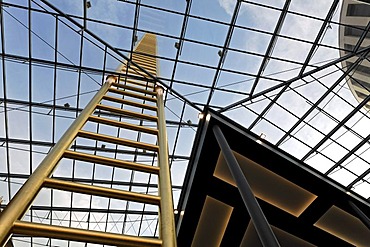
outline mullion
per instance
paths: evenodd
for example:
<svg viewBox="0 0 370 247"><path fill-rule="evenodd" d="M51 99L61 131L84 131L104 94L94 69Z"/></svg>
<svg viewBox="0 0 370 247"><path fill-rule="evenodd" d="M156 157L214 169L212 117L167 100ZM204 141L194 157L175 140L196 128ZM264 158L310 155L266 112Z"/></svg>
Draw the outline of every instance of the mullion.
<svg viewBox="0 0 370 247"><path fill-rule="evenodd" d="M172 157L169 164L170 168L172 167L173 157L175 154L176 149L179 135L180 134L180 130L182 127L182 125L180 124L177 129L176 136L175 135L175 140L172 153ZM186 102L184 102L183 105L180 116L179 122L182 123L185 110L186 106Z"/></svg>
<svg viewBox="0 0 370 247"><path fill-rule="evenodd" d="M310 71L306 72L301 76L297 76L293 78L288 80L285 82L271 87L246 98L238 101L229 105L218 111L219 112L223 112L235 107L241 104L251 100L260 96L266 94L282 87L285 87L300 79L318 72L336 64L340 62L344 61L360 54L366 53L367 54L370 50L370 46L367 47L358 51L338 58L321 66ZM282 89L280 92L283 93Z"/></svg>
<svg viewBox="0 0 370 247"><path fill-rule="evenodd" d="M32 20L30 6L31 8L31 0L28 0L28 28L27 26L28 32L28 56L29 60L28 67L28 76L29 84L28 82L29 103L32 102L32 64L31 60L32 54ZM29 136L30 142L29 146L30 150L29 154L30 162L29 164L30 174L32 174L33 166L33 157L32 149L33 151L32 142L33 138L32 131L32 106L33 105L29 104L29 115L28 113L29 120L28 118L29 124ZM33 210L30 210L30 221L33 222ZM33 237L30 237L31 247L33 244Z"/></svg>
<svg viewBox="0 0 370 247"><path fill-rule="evenodd" d="M189 17L205 21L223 25L227 26L230 24L229 23L217 20L204 17L200 16L194 15L189 14ZM268 31L260 30L253 28L246 27L239 25L235 24L235 27L238 28L246 30L265 34L269 35L273 35L273 33ZM185 15L181 12L175 11L149 5L145 4L141 4L141 6L158 10L171 13L181 15ZM324 21L324 19L307 15L300 13L288 10L287 13L299 16L302 16L311 19L320 21ZM309 44L313 44L313 42L307 40L303 40L296 38L288 36L282 35L278 35L278 37L280 37L297 41L311 43ZM351 26L339 22L331 21L332 24L335 24L341 26ZM324 47L342 50L342 49L343 48L326 45L321 45ZM262 5L263 7L272 9L280 11L284 10L283 9L275 8L270 6ZM260 5L258 4L249 2L247 3L253 4ZM133 4L133 2L125 2L128 3ZM121 1L123 0L118 0ZM157 34L160 35L162 34ZM177 37L172 37L175 38Z"/></svg>
<svg viewBox="0 0 370 247"><path fill-rule="evenodd" d="M316 101L306 113L291 127L281 139L279 142L283 140L288 136L290 135L290 134L304 119L305 118L319 105L319 103L323 101L326 97L334 88L335 87L345 78L356 65L357 64L362 60L361 57L356 60L356 61L346 72L345 71L341 77L329 88L328 89L320 98L320 99Z"/></svg>
<svg viewBox="0 0 370 247"><path fill-rule="evenodd" d="M275 47L277 40L285 20L289 6L290 6L291 0L286 0L285 3L283 10L281 12L279 19L277 23L273 34L271 38L260 66L254 82L250 91L250 95L253 95L255 89L257 85L262 74L267 66L268 63Z"/></svg>
<svg viewBox="0 0 370 247"><path fill-rule="evenodd" d="M57 85L57 73L58 53L58 25L59 19L57 15L55 18L55 29L54 46L55 44L54 50L54 54L53 83L53 95L52 116L52 138L51 142L54 144L55 143L56 129L56 105ZM51 196L50 201L51 199L50 206L51 204L50 215L50 225L52 225L53 221L53 212L54 190L50 190ZM49 239L49 247L51 247L51 239Z"/></svg>
<svg viewBox="0 0 370 247"><path fill-rule="evenodd" d="M338 93L334 92L332 92L333 94L348 104L352 107L356 107L355 106L340 95ZM288 132L274 145L278 146L283 143L284 139L290 135L290 132ZM290 89L292 90L298 94L313 106L314 103L310 101L310 100L300 93L293 88ZM317 82L324 87L328 89L329 88L318 79L320 78L315 78L315 77L311 75L312 78ZM339 121L323 109L320 110L323 111L323 112L338 123L339 123ZM349 129L350 132L355 135L359 138L363 139L363 137L352 129ZM370 118L368 115L360 111L358 112L362 114L362 117ZM340 71L345 72L338 66L337 66ZM350 75L347 76L351 77Z"/></svg>
<svg viewBox="0 0 370 247"><path fill-rule="evenodd" d="M174 61L174 66L173 66L171 78L169 88L171 91L173 84L175 75L178 61L181 54L185 37L189 15L191 8L192 0L187 0L187 3L184 15L183 16L183 22L181 27L181 31L179 39L179 46L177 49L176 55ZM167 100L167 93L164 100L165 104Z"/></svg>
<svg viewBox="0 0 370 247"><path fill-rule="evenodd" d="M320 40L327 26L327 22L329 22L336 7L338 3L338 0L335 0L332 5L331 8L328 13L325 21L322 25L320 30L316 37L314 44L312 45L310 50L302 67L299 73L298 77L302 77L303 74L305 69L316 49L316 47ZM274 98L273 101L271 101L269 105L264 108L260 115L261 116L265 115L276 101L278 100L285 90L289 87L290 83L287 83ZM258 123L259 119L259 117L257 117L254 121L248 128L250 130Z"/></svg>
<svg viewBox="0 0 370 247"><path fill-rule="evenodd" d="M128 71L131 64L130 61L132 61L132 56L136 40L137 30L139 20L140 10L140 0L136 0L135 10L134 19L134 23L132 31L132 36L130 48L129 55L129 59L127 62L125 72L126 76L128 74ZM124 80L125 84L127 81L127 77L125 77ZM131 68L134 69L136 72L136 68ZM138 72L139 74L139 71Z"/></svg>
<svg viewBox="0 0 370 247"><path fill-rule="evenodd" d="M282 105L280 103L276 102L275 104L280 107L293 116L298 119L300 118L297 115L290 111ZM338 124L341 122L333 116L328 113L323 109L319 109L320 111L321 112L329 117ZM324 133L314 126L309 123L309 121L303 121L303 123L304 123L316 131L324 136L325 136L325 133ZM364 142L365 139L360 135L353 130L347 127L346 129L357 136L358 137L363 140L360 142ZM312 102L294 89L295 88L290 89L299 95L311 104L315 104ZM339 146L348 151L350 151L350 150L334 139L332 139L333 143L335 143ZM361 160L370 165L370 163L358 155L353 152L353 156L354 155ZM345 169L354 175L356 175L351 171L347 169ZM336 94L334 95L339 97L338 93L333 93ZM268 96L264 96L268 99L271 100ZM323 149L319 152L322 154ZM264 117L265 121L266 120L268 119ZM285 133L286 133L286 131L282 129ZM274 145L278 146L278 143ZM298 140L299 139L295 137L295 139L297 139ZM283 143L279 143L279 145L281 144ZM294 136L294 135L295 134L291 135Z"/></svg>
<svg viewBox="0 0 370 247"><path fill-rule="evenodd" d="M317 47L321 41L324 34L327 29L327 26L329 22L330 22L339 3L339 0L335 0L332 5L329 11L328 12L326 17L315 39L314 43L311 47L311 48L299 73L300 77L303 74L308 64L315 52L317 48Z"/></svg>
<svg viewBox="0 0 370 247"><path fill-rule="evenodd" d="M260 120L264 120L270 124L283 132L286 131L268 119L264 117ZM291 137L296 140L305 146L311 149L312 149L312 147L302 140L301 140L294 136ZM334 163L336 162L331 158L320 151L317 151L317 153L321 154L323 157ZM250 111L256 115L260 115L257 112L252 109L248 108L247 107L243 105L243 107ZM353 175L357 176L354 172L344 167L342 168L346 170ZM320 133L320 132L318 129L314 128L314 129ZM369 183L370 185L370 182Z"/></svg>
<svg viewBox="0 0 370 247"><path fill-rule="evenodd" d="M222 46L211 44L205 42L193 40L191 40L184 38L184 41L191 42L208 46L213 47L222 48ZM227 50L233 50L233 51L245 53L250 55L263 56L262 54L258 54L241 50L232 48L227 48ZM306 40L302 40L287 36L280 36L280 37L288 39L290 39L301 42L306 42L310 44L314 43ZM148 32L153 34L170 38L174 39L178 39L177 38L176 36L166 35L158 33L152 32ZM283 61L293 63L301 64L294 61L287 60L283 59L275 58L272 57L272 59L280 60ZM320 44L320 46L326 47L334 49L338 49L338 47L326 46L327 45ZM117 25L122 28L126 28L134 30L134 28L131 28L123 26ZM235 27L240 28L246 29L247 28L235 25ZM103 24L112 25L114 24L112 23L107 22ZM146 30L138 29L137 30L137 31L146 32ZM266 32L266 34L270 35L274 34L270 32ZM258 29L253 31L258 32ZM116 48L120 51L122 49Z"/></svg>
<svg viewBox="0 0 370 247"><path fill-rule="evenodd" d="M101 24L132 30L134 28L118 24L94 19L87 18L87 21L91 22L95 22ZM223 25L229 25L229 23L224 22L211 19L199 16L189 14L189 17L192 18L210 22ZM273 33L266 31L248 27L241 26L236 24L234 28L239 28L245 30L264 34L269 35L273 35ZM289 36L283 35L279 35L279 37L309 44L313 44L313 41L305 40ZM137 29L137 31L150 33L169 38L178 39L178 37L173 36L163 33L158 33L147 30ZM320 46L337 50L347 51L347 50L339 47L329 46L331 45L320 44ZM57 16L64 16L57 13L51 13L45 10L34 9L34 11L50 14ZM342 23L331 21L332 24L336 24L340 26L345 26L352 27L351 25L347 25ZM82 17L74 15L69 14L66 16L76 19L82 19ZM13 7L24 8L26 7L13 4L8 4ZM153 6L143 4L139 4L144 7L153 8ZM297 13L288 11L291 14L302 15ZM318 19L316 20L324 21L324 19ZM185 42L190 40L184 39ZM208 45L212 45L213 44L205 43ZM162 11L163 9L158 8ZM304 17L309 17L308 15ZM170 12L165 10L163 11ZM176 12L179 13L181 12Z"/></svg>
<svg viewBox="0 0 370 247"><path fill-rule="evenodd" d="M369 95L357 106L341 121L327 134L326 134L324 138L317 143L314 148L309 151L302 159L303 160L307 159L312 153L313 153L322 145L328 140L329 140L332 135L337 131L351 118L370 100L370 95Z"/></svg>
<svg viewBox="0 0 370 247"><path fill-rule="evenodd" d="M8 140L9 140L8 119L7 106L6 79L6 66L5 59L6 58L2 57L2 69L3 89L3 93L4 99L3 103L4 107L4 112L5 138L6 148L7 168L8 178L10 174L10 161L9 144ZM4 23L4 17L3 19L4 14L3 9L2 0L0 0L0 14L1 36L1 49L2 53L5 53L5 47L4 28L5 30ZM11 199L11 188L10 179L6 179L8 180L8 201L12 200Z"/></svg>
<svg viewBox="0 0 370 247"><path fill-rule="evenodd" d="M215 73L210 91L208 97L206 104L208 106L210 103L216 86L218 81L221 69L223 68L224 62L226 58L227 52L230 45L231 40L235 26L238 16L240 10L241 2L242 1L236 1L232 18L231 19L230 23L228 26L228 31L225 39L224 44L221 50L220 57Z"/></svg>

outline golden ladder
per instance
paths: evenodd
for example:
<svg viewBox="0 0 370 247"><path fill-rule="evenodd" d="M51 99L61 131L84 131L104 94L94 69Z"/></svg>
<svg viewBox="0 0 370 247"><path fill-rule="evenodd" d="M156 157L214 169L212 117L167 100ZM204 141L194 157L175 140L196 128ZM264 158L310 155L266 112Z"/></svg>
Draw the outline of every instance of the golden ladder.
<svg viewBox="0 0 370 247"><path fill-rule="evenodd" d="M142 81L124 76L109 76L104 84L32 174L0 215L0 243L3 247L10 238L13 233L27 236L52 238L100 244L122 246L155 246L176 247L176 238L170 172L168 160L168 149L163 97L163 88L147 81L142 77ZM22 221L21 220L42 188L47 188L67 191L155 205L159 205L159 238L142 237L59 226ZM66 158L136 171L145 172L158 175L159 196L157 196L67 181L52 178L53 172L62 158ZM74 151L69 148L77 137L79 137L121 145L156 152L158 156L157 161L158 166L152 166ZM157 136L157 145L150 144L82 130L87 122L92 122L132 130ZM154 122L158 128L152 128L102 117L93 113L101 111ZM140 110L144 109L156 112L156 116L136 111L131 111L103 104L102 102L113 102L134 107ZM147 35L142 38L150 41L153 37ZM139 65L153 67L145 61ZM147 103L156 101L156 106ZM143 42L136 49L144 47ZM140 74L135 71L127 74ZM141 100L145 103L139 103L136 99ZM124 73L125 65L121 69ZM129 101L127 97L135 99Z"/></svg>

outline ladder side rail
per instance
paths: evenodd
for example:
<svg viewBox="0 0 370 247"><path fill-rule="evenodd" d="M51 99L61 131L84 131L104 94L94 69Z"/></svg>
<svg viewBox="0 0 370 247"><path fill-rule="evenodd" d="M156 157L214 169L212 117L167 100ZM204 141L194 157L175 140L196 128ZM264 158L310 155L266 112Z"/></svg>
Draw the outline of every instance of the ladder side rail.
<svg viewBox="0 0 370 247"><path fill-rule="evenodd" d="M170 174L170 170L168 156L168 148L165 115L164 103L163 96L164 91L162 87L158 86L155 89L157 93L157 102L158 130L158 142L159 150L158 154L159 178L159 195L161 199L160 204L160 211L159 215L160 223L160 237L162 241L162 247L176 247L176 235L174 219L174 211L172 190L172 186Z"/></svg>
<svg viewBox="0 0 370 247"><path fill-rule="evenodd" d="M11 231L16 221L20 219L25 213L41 189L45 179L51 176L61 158L62 158L64 151L67 150L75 138L78 132L83 126L96 107L102 99L102 97L106 94L112 83L116 81L116 78L112 76L108 76L106 83L101 88L92 99L81 113L71 125L54 147L51 150L21 188L11 200L0 216L0 246L3 246L7 242L11 235Z"/></svg>

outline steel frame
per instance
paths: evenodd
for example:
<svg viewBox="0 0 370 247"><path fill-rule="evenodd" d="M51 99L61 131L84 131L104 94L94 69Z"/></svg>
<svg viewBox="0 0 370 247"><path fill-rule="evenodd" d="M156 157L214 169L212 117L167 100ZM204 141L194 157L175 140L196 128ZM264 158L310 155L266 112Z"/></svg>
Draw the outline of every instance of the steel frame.
<svg viewBox="0 0 370 247"><path fill-rule="evenodd" d="M284 133L274 145L281 146L289 137L299 141L309 149L302 159L305 160L315 153L319 153L335 164L325 172L326 177L339 168L352 172L343 164L353 155L368 164L370 163L355 152L369 143L369 136L363 136L348 127L345 122L358 113L368 120L369 118L363 110L365 100L357 106L350 105L353 109L342 119L338 119L328 111L319 107L320 103L327 95L332 94L349 104L346 100L334 91L335 85L339 85L344 78L350 78L360 60L351 67L340 69L338 64L360 55L365 61L370 47L362 48L361 44L370 28L369 24L364 28L360 28L363 32L353 50L348 50L321 43L322 38L326 33L328 24L346 27L351 26L331 20L340 1L334 0L325 18L309 15L289 9L289 0L286 1L284 6L278 7L247 1L237 1L230 21L223 21L191 13L194 6L191 0L187 0L183 11L179 11L144 3L139 0L118 1L118 4L132 5L136 11L132 27L88 17L88 11L85 7L81 16L68 13L56 8L45 0L36 3L45 6L35 8L35 0L28 0L26 5L20 5L0 0L1 8L0 24L1 28L1 47L2 71L6 71L9 62L25 63L28 68L28 99L21 100L8 97L7 90L10 80L6 73L2 73L2 82L3 94L0 99L0 110L4 117L5 132L0 141L7 157L7 172L2 173L2 177L19 178L24 176L10 173L11 167L10 154L12 150L11 144L26 144L31 162L28 164L32 171L32 154L37 152L37 146L52 147L56 141L56 127L58 119L64 118L57 113L63 111L70 113L80 114L79 97L83 93L77 90L76 107L64 107L58 104L56 88L58 79L57 74L58 70L77 71L80 78L84 75L102 77L95 82L98 86L104 82L104 76L108 74L118 75L117 73L106 67L107 57L111 56L119 60L131 59L123 54L132 52L138 32L145 32L157 35L159 39L166 39L180 44L174 57L156 56L159 60L172 63L171 75L166 77L155 76L133 62L132 66L146 74L153 81L157 81L166 89L165 104L174 100L181 102L176 121L171 119L165 122L175 128L170 164L177 160L188 160L190 155L178 155L183 128L197 128L198 124L185 122L188 109L193 109L198 112L207 107L217 110L226 115L236 109L246 109L256 116L248 128L252 130L263 120ZM279 98L287 92L299 93L291 84L302 80L308 84L315 82L325 85L315 74L337 66L342 76L330 87L326 87L326 92L318 101L310 102L303 94L299 94L311 107L301 115L297 115L287 107L279 103ZM37 108L49 109L52 121L52 133L51 141L45 142L35 139L31 130L29 139L13 138L9 133L10 111L26 111L28 115L29 127L33 128L33 116ZM27 28L28 50L27 55L10 54L5 48L7 30L4 26L4 17L8 11L6 7L21 9L27 12ZM54 58L50 60L36 58L32 51L32 29L35 25L31 13L47 14L55 17ZM179 16L182 20L179 35L173 35L144 28L139 28L141 7ZM272 32L242 25L237 22L239 8L244 5L277 11L281 15ZM78 64L69 64L58 59L58 50L62 44L58 44L60 26L68 23L81 29ZM287 15L302 17L320 22L322 27L312 41L280 33ZM195 20L220 25L228 29L223 45L189 38L185 35L189 32L188 20ZM36 102L33 97L33 70L34 66L41 66L54 70L52 85L53 83L52 101L45 103ZM236 48L230 45L234 29L262 34L270 36L270 43L263 53ZM93 23L114 27L132 32L130 49L112 46L89 30L89 24ZM182 48L185 43L223 50L222 54L216 66L199 63L182 58ZM311 46L304 62L273 55L274 45L279 38ZM249 73L241 70L224 68L223 65L228 51L249 55L263 59L256 73ZM214 75L210 85L178 79L176 73L179 64L211 70ZM82 66L84 40L99 45L104 53L104 61L102 68ZM299 75L287 80L262 74L270 61L283 62L299 68ZM285 129L272 121L266 116L273 106L278 106L297 119L292 128ZM337 124L328 135L320 131L305 118L316 110L332 119ZM308 145L293 135L300 124L306 124L325 136L315 145ZM345 56L320 64L310 63L318 47L347 52ZM346 148L332 137L341 127L360 138L360 142L353 148ZM338 161L334 161L320 150L326 141L330 141L344 148L347 153ZM210 104L216 92L244 98L226 105ZM232 82L225 85L217 85L221 72L246 77L246 81ZM347 185L348 190L360 183L369 183L365 178L370 174L370 167L359 175L351 173L357 177ZM152 157L149 153L138 153L115 149L104 149L108 152ZM274 85L259 92L256 87L261 79L272 81ZM249 92L230 88L234 85L241 85L247 81L254 84ZM253 103L267 100L269 104L260 111L252 110ZM188 94L174 89L178 86L185 86L195 91ZM196 101L193 96L197 93L206 94L206 101ZM138 183L130 181L131 186L151 187L152 183ZM12 194L11 183L9 178L6 182L8 187L8 195ZM77 149L88 148L83 145L72 145ZM77 83L79 88L82 79L78 79ZM181 190L181 185L172 187ZM103 150L97 146L94 151ZM134 80L140 77L129 76ZM97 181L92 178L86 182ZM108 180L99 182L108 184ZM87 0L82 0L85 6ZM91 212L96 209L90 207ZM105 114L103 111L96 114Z"/></svg>

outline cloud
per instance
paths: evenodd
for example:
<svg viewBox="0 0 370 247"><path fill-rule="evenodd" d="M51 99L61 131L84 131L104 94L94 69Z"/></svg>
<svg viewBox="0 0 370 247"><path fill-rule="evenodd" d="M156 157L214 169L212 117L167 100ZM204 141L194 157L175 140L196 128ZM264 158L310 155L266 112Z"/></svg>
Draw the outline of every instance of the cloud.
<svg viewBox="0 0 370 247"><path fill-rule="evenodd" d="M234 10L235 2L237 1L233 0L220 0L218 1L221 7L225 10L227 14L232 15Z"/></svg>

